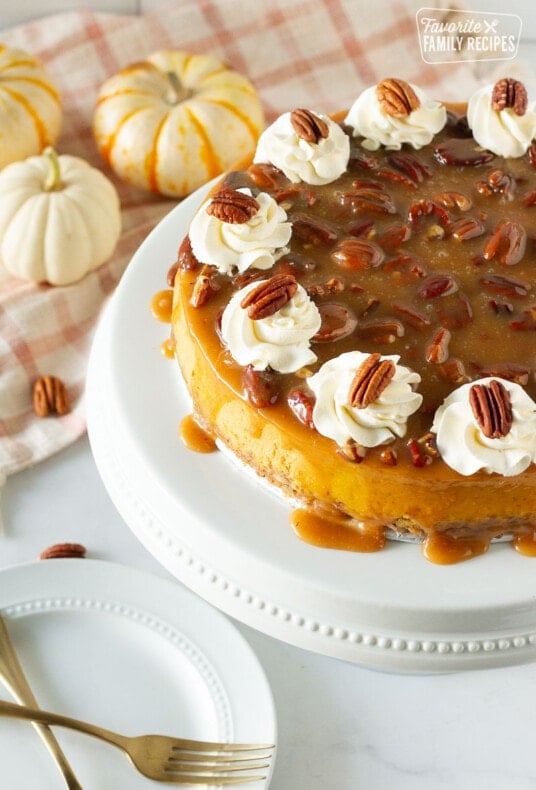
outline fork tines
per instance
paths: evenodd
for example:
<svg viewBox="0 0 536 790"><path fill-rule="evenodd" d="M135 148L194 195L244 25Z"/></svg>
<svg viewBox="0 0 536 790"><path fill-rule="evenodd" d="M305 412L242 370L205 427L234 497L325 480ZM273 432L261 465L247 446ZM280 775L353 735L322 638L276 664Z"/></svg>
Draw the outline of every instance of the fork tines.
<svg viewBox="0 0 536 790"><path fill-rule="evenodd" d="M191 751L183 746L177 746L173 748L173 754L169 758L165 771L174 779L182 778L196 784L212 779L219 785L243 783L262 780L267 777L258 773L237 776L237 772L248 771L258 771L269 767L269 762L273 745L265 744L208 744L203 744L203 752L199 753L199 744L195 745L196 751Z"/></svg>

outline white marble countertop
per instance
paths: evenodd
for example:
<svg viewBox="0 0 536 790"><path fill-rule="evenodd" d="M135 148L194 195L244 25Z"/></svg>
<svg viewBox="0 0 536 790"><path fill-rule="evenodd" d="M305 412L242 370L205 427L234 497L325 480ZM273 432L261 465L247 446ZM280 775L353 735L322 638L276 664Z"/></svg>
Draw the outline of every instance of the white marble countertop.
<svg viewBox="0 0 536 790"><path fill-rule="evenodd" d="M377 672L287 645L239 623L238 627L255 651L271 684L278 716L278 757L270 790L360 790L453 790L533 790L536 784L536 769L533 758L533 734L536 729L536 665L432 676L398 675ZM154 560L119 516L104 489L86 437L50 460L8 480L2 499L5 528L0 540L0 567L36 559L42 549L56 542L73 541L84 543L90 557L123 563L170 579L169 573ZM55 790L51 788L26 788L22 779L21 790Z"/></svg>

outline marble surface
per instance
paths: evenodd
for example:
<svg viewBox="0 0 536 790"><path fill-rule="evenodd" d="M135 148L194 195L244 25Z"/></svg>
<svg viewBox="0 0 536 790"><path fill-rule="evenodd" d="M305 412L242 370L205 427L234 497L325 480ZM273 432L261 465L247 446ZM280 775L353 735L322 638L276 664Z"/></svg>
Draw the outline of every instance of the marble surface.
<svg viewBox="0 0 536 790"><path fill-rule="evenodd" d="M536 716L535 695L536 665L435 676L401 675L377 672L293 647L236 623L256 653L271 684L277 711L279 734L278 757L270 790L393 790L533 790L536 784L536 768L532 755ZM0 538L0 568L35 559L42 549L58 541L79 541L88 548L88 556L127 564L169 579L169 575L142 546L121 519L107 495L96 468L87 439L82 440L48 461L9 479L2 497L4 530ZM20 790L37 790L25 786L22 778Z"/></svg>

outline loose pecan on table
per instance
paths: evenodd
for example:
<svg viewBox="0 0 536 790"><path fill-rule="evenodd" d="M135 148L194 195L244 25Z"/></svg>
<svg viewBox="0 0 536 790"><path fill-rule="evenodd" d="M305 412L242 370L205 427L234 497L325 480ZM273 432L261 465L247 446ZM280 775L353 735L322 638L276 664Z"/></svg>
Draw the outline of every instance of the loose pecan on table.
<svg viewBox="0 0 536 790"><path fill-rule="evenodd" d="M82 544L65 542L55 544L42 551L39 556L39 560L62 558L83 558L86 554L86 548Z"/></svg>
<svg viewBox="0 0 536 790"><path fill-rule="evenodd" d="M515 114L519 116L523 116L527 110L528 102L528 97L526 87L519 81L512 78L504 78L497 81L494 86L492 92L491 105L493 110L497 111L501 111L505 109L513 109Z"/></svg>
<svg viewBox="0 0 536 790"><path fill-rule="evenodd" d="M493 379L489 385L483 384L474 384L469 390L469 402L476 421L485 437L494 439L506 436L511 429L513 417L510 396L507 390L499 380Z"/></svg>
<svg viewBox="0 0 536 790"><path fill-rule="evenodd" d="M395 364L390 360L382 360L380 353L371 353L362 363L356 371L349 388L348 395L348 401L351 406L359 409L366 408L378 398L386 388L396 372Z"/></svg>
<svg viewBox="0 0 536 790"><path fill-rule="evenodd" d="M63 415L67 414L70 410L70 405L66 389L62 380L55 376L45 375L39 377L34 381L33 388L33 406L35 414L39 417L44 418L52 414Z"/></svg>
<svg viewBox="0 0 536 790"><path fill-rule="evenodd" d="M318 143L320 139L324 139L328 137L329 133L329 128L327 123L322 119L307 109L297 108L292 111L290 115L291 124L298 137L309 143Z"/></svg>
<svg viewBox="0 0 536 790"><path fill-rule="evenodd" d="M229 189L222 189L213 196L206 210L208 214L215 217L223 222L234 224L242 224L246 222L256 214L260 207L258 201L253 197L237 190Z"/></svg>
<svg viewBox="0 0 536 790"><path fill-rule="evenodd" d="M420 102L412 87L405 81L397 78L386 78L376 86L376 94L382 110L388 115L395 117L404 117L420 107Z"/></svg>

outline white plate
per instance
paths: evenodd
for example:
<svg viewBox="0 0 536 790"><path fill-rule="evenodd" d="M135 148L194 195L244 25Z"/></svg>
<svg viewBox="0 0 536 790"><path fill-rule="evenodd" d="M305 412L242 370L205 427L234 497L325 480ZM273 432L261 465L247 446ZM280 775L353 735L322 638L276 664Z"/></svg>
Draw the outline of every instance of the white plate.
<svg viewBox="0 0 536 790"><path fill-rule="evenodd" d="M249 646L227 619L179 584L121 565L96 560L60 559L13 567L0 572L0 607L31 685L42 707L94 722L127 735L158 733L201 739L275 743L276 727L273 700L264 673ZM41 740L27 723L0 718L1 787L54 790L63 784ZM144 790L155 784L135 771L120 751L95 739L58 728L54 729L84 787ZM249 786L265 790L270 783L268 778ZM4 689L2 698L12 699Z"/></svg>
<svg viewBox="0 0 536 790"><path fill-rule="evenodd" d="M444 671L527 662L536 657L536 560L517 555L508 544L494 544L485 556L454 566L436 566L424 560L417 545L393 543L380 553L363 555L315 548L299 541L288 524L289 505L248 478L221 454L199 455L185 450L177 435L178 424L190 408L175 363L162 357L159 348L169 329L153 319L148 308L153 294L166 287L166 276L194 211L205 195L206 187L175 208L148 237L133 258L97 332L88 375L88 409L89 433L96 462L111 496L124 519L146 547L169 570L208 601L259 630L308 649L371 666L398 671Z"/></svg>

